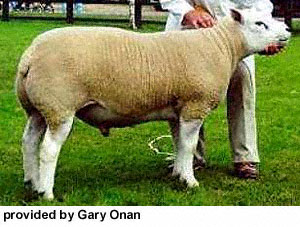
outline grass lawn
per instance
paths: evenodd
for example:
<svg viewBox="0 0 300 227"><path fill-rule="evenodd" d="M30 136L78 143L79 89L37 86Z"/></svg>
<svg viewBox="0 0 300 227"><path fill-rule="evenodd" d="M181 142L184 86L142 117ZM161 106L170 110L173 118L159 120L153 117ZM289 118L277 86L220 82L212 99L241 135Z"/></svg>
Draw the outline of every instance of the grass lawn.
<svg viewBox="0 0 300 227"><path fill-rule="evenodd" d="M57 199L52 202L42 201L24 202L21 138L26 120L24 113L16 101L14 86L16 67L21 54L37 35L53 28L67 26L63 21L36 21L12 20L8 23L0 22L0 205L158 205L300 205L300 42L300 36L293 36L287 51L274 57L265 57L257 56L257 118L260 156L261 160L261 177L258 181L242 180L232 176L232 158L228 141L226 116L224 104L210 115L206 122L207 168L196 172L196 177L199 181L200 187L193 190L186 190L185 186L172 178L168 174L168 163L163 156L155 155L149 150L147 145L150 140L160 135L169 133L167 124L163 122L148 123L131 128L119 129L112 129L110 138L103 138L97 130L77 120L72 133L61 152L57 169L55 188L55 194ZM112 26L128 28L127 23L101 22L76 22L75 25ZM164 24L146 23L139 32L152 32L162 30ZM160 146L163 151L170 151L172 147L171 141L167 139L160 142Z"/></svg>

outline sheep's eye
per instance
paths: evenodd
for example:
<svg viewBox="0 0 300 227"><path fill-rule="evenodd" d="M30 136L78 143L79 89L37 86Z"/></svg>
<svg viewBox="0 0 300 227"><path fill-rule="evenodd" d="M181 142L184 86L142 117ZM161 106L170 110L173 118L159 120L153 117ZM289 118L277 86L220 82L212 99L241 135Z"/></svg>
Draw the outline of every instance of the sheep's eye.
<svg viewBox="0 0 300 227"><path fill-rule="evenodd" d="M255 25L262 26L262 24L265 28L266 29L270 28L264 23L265 22L259 21L254 23L257 24Z"/></svg>

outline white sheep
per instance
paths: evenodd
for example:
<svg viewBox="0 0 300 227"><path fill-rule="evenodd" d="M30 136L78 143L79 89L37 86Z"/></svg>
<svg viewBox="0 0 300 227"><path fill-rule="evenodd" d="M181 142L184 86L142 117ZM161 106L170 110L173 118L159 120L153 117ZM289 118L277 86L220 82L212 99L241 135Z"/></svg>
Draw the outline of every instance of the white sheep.
<svg viewBox="0 0 300 227"><path fill-rule="evenodd" d="M38 36L22 57L19 66L16 83L18 97L29 118L23 137L23 146L25 182L30 182L34 190L44 194L44 198L53 199L54 175L59 152L69 133L75 116L89 124L99 128L106 135L110 127L121 127L153 120L169 120L177 152L173 175L177 175L191 187L199 185L193 174L192 162L198 139L198 132L203 120L211 110L215 108L224 97L231 77L241 59L251 54L261 51L270 43L278 43L285 45L290 35L284 24L264 15L260 15L246 11L231 10L231 15L212 28L201 30L162 32L150 34L141 34L114 28L79 27L56 29Z"/></svg>

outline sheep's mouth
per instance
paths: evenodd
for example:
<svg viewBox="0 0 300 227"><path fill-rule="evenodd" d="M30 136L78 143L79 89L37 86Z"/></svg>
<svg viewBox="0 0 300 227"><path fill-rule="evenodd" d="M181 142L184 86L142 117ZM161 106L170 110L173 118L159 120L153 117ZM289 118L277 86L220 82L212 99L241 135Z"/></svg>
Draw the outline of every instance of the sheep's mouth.
<svg viewBox="0 0 300 227"><path fill-rule="evenodd" d="M283 38L279 39L279 40L278 44L282 46L285 46L287 44L288 40L288 38Z"/></svg>
<svg viewBox="0 0 300 227"><path fill-rule="evenodd" d="M283 50L281 49L284 49L287 43L287 41L284 42L286 43L283 43L279 41L275 43L273 43L274 46L274 44L276 45L277 51L272 52L274 51L269 52L266 47L263 51L258 52L258 54L263 55L268 55L268 56L277 54Z"/></svg>
<svg viewBox="0 0 300 227"><path fill-rule="evenodd" d="M283 38L278 40L281 42L285 42L288 41L288 38Z"/></svg>

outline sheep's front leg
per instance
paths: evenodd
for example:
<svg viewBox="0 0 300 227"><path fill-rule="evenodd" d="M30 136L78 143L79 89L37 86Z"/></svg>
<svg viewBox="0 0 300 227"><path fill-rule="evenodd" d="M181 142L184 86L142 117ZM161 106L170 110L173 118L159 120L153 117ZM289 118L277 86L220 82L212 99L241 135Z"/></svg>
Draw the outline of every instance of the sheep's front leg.
<svg viewBox="0 0 300 227"><path fill-rule="evenodd" d="M40 177L39 188L38 192L42 194L44 198L50 200L54 198L53 194L54 178L57 161L60 150L71 130L72 125L73 121L73 117L65 121L53 130L48 126L45 134L44 139L41 145L40 160Z"/></svg>
<svg viewBox="0 0 300 227"><path fill-rule="evenodd" d="M173 175L179 175L180 179L187 182L188 187L195 187L199 185L197 181L194 176L193 167L193 159L195 151L196 151L199 134L199 132L202 122L201 120L186 120L180 119L179 124L179 129L177 145L177 154L176 159L174 164Z"/></svg>

